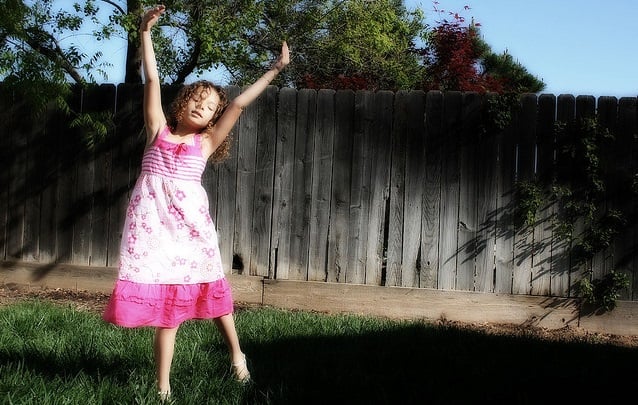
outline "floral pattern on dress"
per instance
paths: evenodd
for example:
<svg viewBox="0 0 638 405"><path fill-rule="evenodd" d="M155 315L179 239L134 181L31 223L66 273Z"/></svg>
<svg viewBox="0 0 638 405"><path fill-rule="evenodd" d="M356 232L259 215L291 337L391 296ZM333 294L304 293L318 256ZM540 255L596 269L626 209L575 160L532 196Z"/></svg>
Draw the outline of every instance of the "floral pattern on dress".
<svg viewBox="0 0 638 405"><path fill-rule="evenodd" d="M156 284L191 284L215 281L224 277L215 226L210 215L207 195L200 182L179 179L180 170L187 162L186 158L178 161L168 161L161 163L167 165L167 172L175 173L176 177L142 172L132 191L126 213L120 255L119 278L139 283ZM177 148L175 152L183 153L184 148ZM161 145L154 145L150 148L161 148Z"/></svg>

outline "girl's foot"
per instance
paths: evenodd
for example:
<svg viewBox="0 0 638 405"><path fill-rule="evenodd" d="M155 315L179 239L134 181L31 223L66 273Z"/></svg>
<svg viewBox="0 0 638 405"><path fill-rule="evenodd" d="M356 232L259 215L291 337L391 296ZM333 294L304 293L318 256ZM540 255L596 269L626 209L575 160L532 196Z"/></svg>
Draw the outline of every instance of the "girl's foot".
<svg viewBox="0 0 638 405"><path fill-rule="evenodd" d="M247 361L246 356L242 353L242 358L239 362L231 364L231 371L234 375L236 380L242 384L246 384L250 383L251 379L250 373L247 366Z"/></svg>
<svg viewBox="0 0 638 405"><path fill-rule="evenodd" d="M161 403L170 403L171 396L171 392L169 391L160 391L158 392L159 398Z"/></svg>

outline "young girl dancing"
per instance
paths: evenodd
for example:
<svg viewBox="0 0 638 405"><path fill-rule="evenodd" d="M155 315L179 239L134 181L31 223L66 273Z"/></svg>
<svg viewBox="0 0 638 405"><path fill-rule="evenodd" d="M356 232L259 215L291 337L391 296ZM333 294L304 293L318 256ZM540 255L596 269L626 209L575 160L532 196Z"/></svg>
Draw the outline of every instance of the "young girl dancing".
<svg viewBox="0 0 638 405"><path fill-rule="evenodd" d="M223 152L227 137L245 107L257 98L289 62L288 44L283 43L280 56L270 70L229 103L222 88L206 81L200 81L183 87L172 105L170 115L166 117L162 109L159 77L150 32L165 10L165 6L158 6L144 13L140 27L144 81L143 113L147 138L141 173L132 191L127 210L120 250L120 263L118 277L103 317L108 322L125 327L155 326L154 348L157 387L163 400L170 396L170 372L177 330L182 322L189 319L213 319L221 332L230 352L232 370L236 379L244 384L251 379L234 324L231 288L224 275L215 227L210 217L207 194L201 184L201 177L208 159Z"/></svg>

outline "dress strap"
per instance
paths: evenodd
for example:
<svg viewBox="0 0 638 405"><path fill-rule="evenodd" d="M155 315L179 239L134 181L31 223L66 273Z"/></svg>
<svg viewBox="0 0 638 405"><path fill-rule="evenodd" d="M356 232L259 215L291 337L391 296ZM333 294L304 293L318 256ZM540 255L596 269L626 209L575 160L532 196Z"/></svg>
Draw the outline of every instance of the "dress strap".
<svg viewBox="0 0 638 405"><path fill-rule="evenodd" d="M196 133L194 137L194 142L196 147L201 149L202 139L203 135L200 133Z"/></svg>

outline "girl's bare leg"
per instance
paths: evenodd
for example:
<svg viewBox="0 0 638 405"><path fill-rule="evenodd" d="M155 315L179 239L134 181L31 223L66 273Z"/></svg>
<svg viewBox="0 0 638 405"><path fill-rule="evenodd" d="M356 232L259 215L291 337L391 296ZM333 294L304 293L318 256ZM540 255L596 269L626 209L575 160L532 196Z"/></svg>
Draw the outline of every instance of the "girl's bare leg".
<svg viewBox="0 0 638 405"><path fill-rule="evenodd" d="M156 328L154 340L154 351L156 367L156 375L158 390L162 396L167 397L170 393L170 373L177 331L179 327L175 327L173 328Z"/></svg>
<svg viewBox="0 0 638 405"><path fill-rule="evenodd" d="M228 348L230 355L234 373L237 379L242 382L247 382L250 378L250 374L246 364L245 356L241 349L238 336L236 331L233 314L232 313L214 319L216 325L220 331Z"/></svg>

